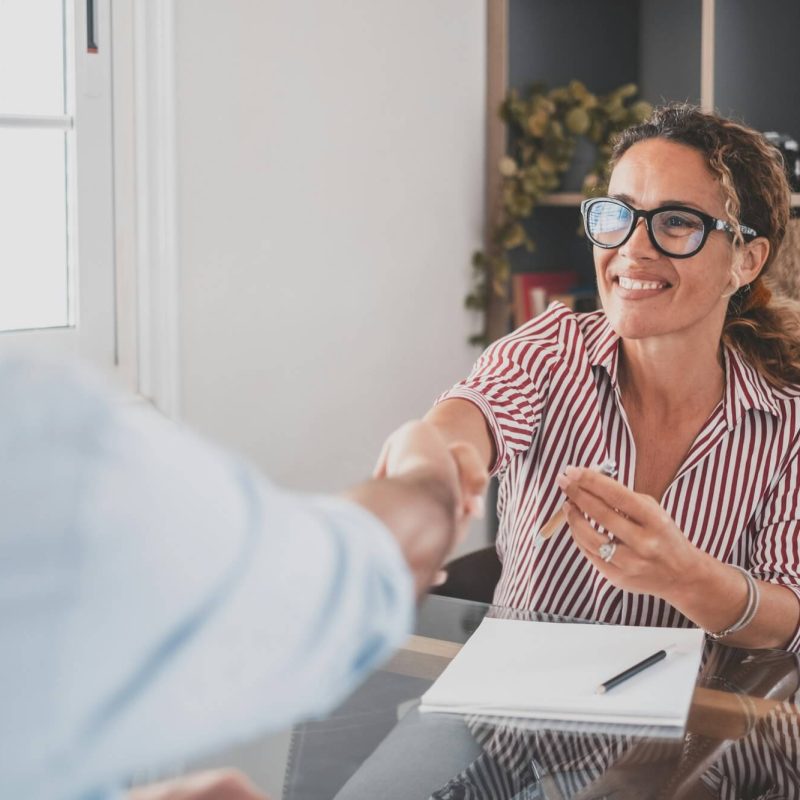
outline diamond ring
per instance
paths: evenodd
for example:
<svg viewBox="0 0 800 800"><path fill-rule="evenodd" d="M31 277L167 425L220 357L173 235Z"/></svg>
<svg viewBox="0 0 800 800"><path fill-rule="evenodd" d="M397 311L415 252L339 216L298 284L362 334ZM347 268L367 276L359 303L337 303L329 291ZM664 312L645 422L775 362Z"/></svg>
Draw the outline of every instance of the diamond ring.
<svg viewBox="0 0 800 800"><path fill-rule="evenodd" d="M616 542L606 542L599 546L598 553L602 560L607 563L611 562L616 550L617 546Z"/></svg>

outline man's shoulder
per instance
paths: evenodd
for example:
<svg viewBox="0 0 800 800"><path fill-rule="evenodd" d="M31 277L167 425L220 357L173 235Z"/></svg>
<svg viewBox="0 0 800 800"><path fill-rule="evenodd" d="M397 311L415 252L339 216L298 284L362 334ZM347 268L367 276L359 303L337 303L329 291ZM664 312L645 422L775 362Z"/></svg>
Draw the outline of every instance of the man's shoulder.
<svg viewBox="0 0 800 800"><path fill-rule="evenodd" d="M0 441L5 447L44 445L55 447L69 439L90 440L108 418L113 407L108 390L99 377L83 365L68 361L61 362L30 355L0 354Z"/></svg>

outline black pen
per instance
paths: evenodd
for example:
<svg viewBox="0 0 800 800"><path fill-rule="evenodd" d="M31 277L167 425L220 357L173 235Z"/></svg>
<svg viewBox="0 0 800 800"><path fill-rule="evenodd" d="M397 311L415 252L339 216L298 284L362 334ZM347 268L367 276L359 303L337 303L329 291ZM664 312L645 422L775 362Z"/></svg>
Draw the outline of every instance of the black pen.
<svg viewBox="0 0 800 800"><path fill-rule="evenodd" d="M602 694L606 692L651 666L666 658L667 654L675 648L675 644L671 644L667 648L660 650L629 668L611 678L597 687L596 694Z"/></svg>

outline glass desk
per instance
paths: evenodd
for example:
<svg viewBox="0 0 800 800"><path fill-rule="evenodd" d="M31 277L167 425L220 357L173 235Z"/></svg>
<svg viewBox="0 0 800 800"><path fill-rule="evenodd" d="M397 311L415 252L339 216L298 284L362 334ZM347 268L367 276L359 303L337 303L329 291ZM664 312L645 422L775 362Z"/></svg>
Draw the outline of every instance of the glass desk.
<svg viewBox="0 0 800 800"><path fill-rule="evenodd" d="M418 798L516 800L540 798L778 798L800 796L800 715L793 699L800 688L798 657L782 651L746 651L712 644L707 647L683 738L663 739L639 732L593 729L589 724L558 730L553 723L418 713L418 701L487 614L524 619L545 619L541 616L432 595L421 606L416 632L401 650L329 717L294 728L282 794L286 800Z"/></svg>

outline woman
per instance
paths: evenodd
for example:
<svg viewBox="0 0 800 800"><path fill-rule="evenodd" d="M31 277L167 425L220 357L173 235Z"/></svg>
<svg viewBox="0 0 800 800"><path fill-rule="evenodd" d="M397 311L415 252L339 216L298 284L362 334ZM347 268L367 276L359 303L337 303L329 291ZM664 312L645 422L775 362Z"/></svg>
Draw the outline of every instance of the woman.
<svg viewBox="0 0 800 800"><path fill-rule="evenodd" d="M800 648L800 323L790 302L773 299L762 278L780 245L788 221L789 193L779 154L755 131L687 105L658 108L649 121L625 131L615 146L607 199L583 203L585 227L593 248L602 312L576 314L559 304L486 349L468 378L444 395L425 419L452 440L469 442L473 458L500 474L498 551L504 568L495 595L496 603L623 624L699 627L735 646ZM550 539L537 541L537 533L563 504L567 522ZM610 457L619 468L616 481L591 468Z"/></svg>

